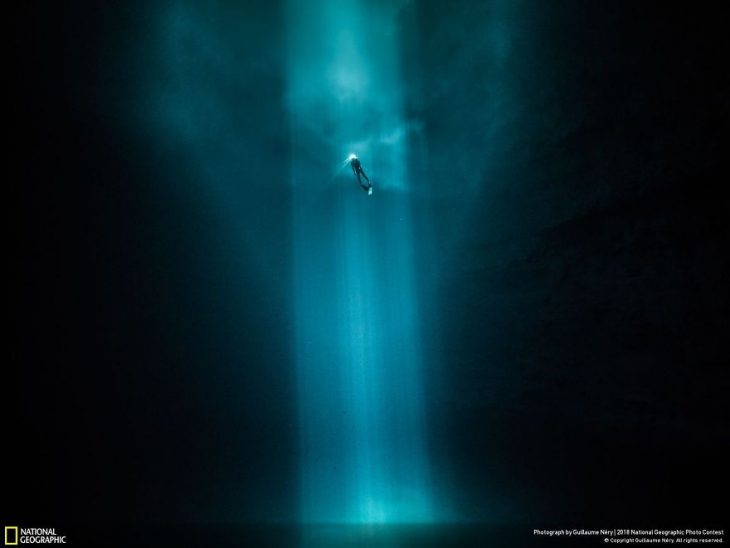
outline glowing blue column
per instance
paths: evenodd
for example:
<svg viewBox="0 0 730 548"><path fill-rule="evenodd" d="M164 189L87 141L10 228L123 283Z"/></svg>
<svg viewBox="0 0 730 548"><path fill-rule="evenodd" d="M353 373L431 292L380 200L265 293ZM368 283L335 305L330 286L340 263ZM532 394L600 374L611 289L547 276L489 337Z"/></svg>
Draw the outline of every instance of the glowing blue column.
<svg viewBox="0 0 730 548"><path fill-rule="evenodd" d="M292 128L292 182L296 189L293 207L297 368L299 387L301 514L304 522L420 522L433 520L425 435L421 348L408 177L409 154L407 125L403 112L396 10L380 3L362 3L357 0L316 0L308 2L289 2L288 96ZM370 198L357 185L351 173L332 174L351 151L359 155L376 188Z"/></svg>

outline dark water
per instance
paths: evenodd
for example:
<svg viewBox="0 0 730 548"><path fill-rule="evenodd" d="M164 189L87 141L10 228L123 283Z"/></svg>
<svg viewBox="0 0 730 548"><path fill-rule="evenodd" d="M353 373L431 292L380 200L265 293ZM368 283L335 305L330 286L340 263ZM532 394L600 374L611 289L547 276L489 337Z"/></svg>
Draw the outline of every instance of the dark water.
<svg viewBox="0 0 730 548"><path fill-rule="evenodd" d="M73 3L23 2L13 19L13 57L19 68L11 80L8 207L15 215L8 230L11 322L8 373L0 382L11 409L3 418L5 474L0 478L0 524L63 528L63 523L113 524L68 527L69 546L559 546L579 543L531 537L531 529L550 523L572 526L706 527L727 515L715 501L727 486L729 359L727 327L730 280L726 144L730 103L728 10L719 3L584 2L425 0L403 3L404 113L424 149L406 169L412 176L413 260L426 365L423 372L428 460L434 468L435 502L455 520L526 524L522 527L448 526L365 528L274 526L190 526L185 523L292 522L299 519L301 464L294 315L295 247L302 240L324 252L335 235L349 251L360 236L335 223L343 211L335 188L348 199L367 198L352 179L336 188L331 171L343 158L321 144L333 131L320 122L320 137L291 146L291 116L284 106L288 65L284 2L88 1ZM310 233L295 233L290 166L301 154L317 209ZM393 196L376 187L369 220L377 252L397 243ZM329 291L336 269L315 260L312 267ZM312 300L312 310L336 310L333 300ZM383 155L364 166L377 174ZM401 310L391 298L379 310ZM383 259L378 274L394 263Z"/></svg>
<svg viewBox="0 0 730 548"><path fill-rule="evenodd" d="M508 547L523 546L536 540L534 546L558 546L548 539L533 539L531 528L518 526L468 525L393 525L379 526L357 525L319 525L311 526L285 525L200 525L172 524L168 525L140 526L128 527L123 525L95 526L80 526L57 528L58 534L67 534L69 544L109 546L214 546L229 547L252 546L260 547L343 548L388 548L473 546Z"/></svg>

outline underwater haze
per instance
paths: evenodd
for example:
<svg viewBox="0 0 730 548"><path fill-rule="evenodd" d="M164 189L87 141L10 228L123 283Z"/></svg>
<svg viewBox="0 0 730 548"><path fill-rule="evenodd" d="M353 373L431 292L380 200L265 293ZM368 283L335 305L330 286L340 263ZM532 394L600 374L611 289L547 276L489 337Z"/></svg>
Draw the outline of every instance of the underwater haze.
<svg viewBox="0 0 730 548"><path fill-rule="evenodd" d="M19 471L1 497L2 523L56 527L82 543L206 545L309 546L515 546L551 544L532 530L555 527L720 527L722 515L711 494L726 490L728 355L726 335L729 276L725 146L729 114L727 8L709 1L674 7L664 3L501 0L319 0L223 1L161 0L106 3L27 2L13 11L11 226L12 400L3 424L14 445L9 469ZM348 159L356 154L373 186L370 195L361 187Z"/></svg>

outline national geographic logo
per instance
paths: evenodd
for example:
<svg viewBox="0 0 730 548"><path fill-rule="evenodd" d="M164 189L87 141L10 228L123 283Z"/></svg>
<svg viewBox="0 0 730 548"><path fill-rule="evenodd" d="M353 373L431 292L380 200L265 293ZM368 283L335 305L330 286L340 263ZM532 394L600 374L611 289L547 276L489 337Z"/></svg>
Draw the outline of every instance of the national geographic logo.
<svg viewBox="0 0 730 548"><path fill-rule="evenodd" d="M7 546L14 546L28 544L66 544L67 540L65 535L58 534L54 528L23 528L16 526L4 526L4 544Z"/></svg>

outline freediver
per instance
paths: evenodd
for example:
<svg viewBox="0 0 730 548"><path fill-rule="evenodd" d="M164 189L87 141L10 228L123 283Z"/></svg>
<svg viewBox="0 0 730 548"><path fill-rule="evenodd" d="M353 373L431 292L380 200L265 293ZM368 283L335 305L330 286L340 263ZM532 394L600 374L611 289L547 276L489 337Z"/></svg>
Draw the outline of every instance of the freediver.
<svg viewBox="0 0 730 548"><path fill-rule="evenodd" d="M363 169L360 161L356 155L352 154L349 159L351 167L358 180L358 182L363 189L369 194L367 195L372 195L372 184ZM363 182L362 177L367 181L367 185Z"/></svg>

